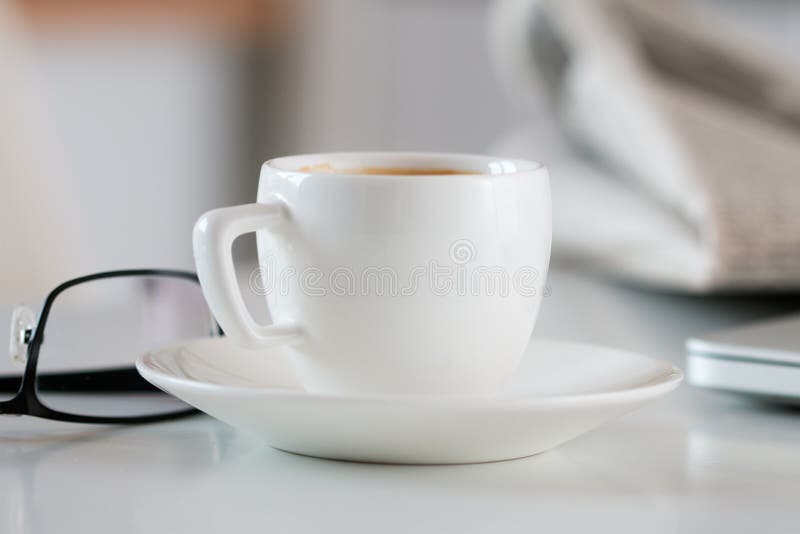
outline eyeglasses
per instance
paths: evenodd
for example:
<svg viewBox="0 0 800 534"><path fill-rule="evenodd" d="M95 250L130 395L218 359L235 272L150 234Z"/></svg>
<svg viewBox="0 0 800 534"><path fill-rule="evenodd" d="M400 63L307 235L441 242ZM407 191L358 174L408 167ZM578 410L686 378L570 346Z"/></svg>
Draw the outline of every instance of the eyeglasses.
<svg viewBox="0 0 800 534"><path fill-rule="evenodd" d="M145 423L175 418L197 413L195 409L159 390L140 377L132 363L138 355L156 347L176 343L183 339L222 334L206 305L196 274L187 271L141 269L103 272L66 281L48 293L37 321L30 308L18 307L13 312L9 343L12 360L25 365L23 373L0 375L0 415L26 415L62 421L89 423Z"/></svg>

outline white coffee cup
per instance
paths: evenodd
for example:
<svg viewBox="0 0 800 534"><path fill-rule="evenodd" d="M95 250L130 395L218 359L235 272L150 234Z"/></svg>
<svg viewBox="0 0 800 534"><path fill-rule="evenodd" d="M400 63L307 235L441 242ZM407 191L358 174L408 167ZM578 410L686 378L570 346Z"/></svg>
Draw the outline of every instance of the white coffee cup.
<svg viewBox="0 0 800 534"><path fill-rule="evenodd" d="M515 370L527 345L541 304L551 245L551 209L548 172L540 163L480 156L426 153L363 152L289 156L268 161L262 166L257 203L213 210L201 216L194 228L194 251L198 275L211 310L229 338L252 349L285 345L298 375L307 390L317 393L350 394L482 395L495 393ZM258 325L247 310L236 279L231 249L235 237L256 231L260 268L252 273L249 289L265 295L274 324ZM439 174L446 169L457 173Z"/></svg>

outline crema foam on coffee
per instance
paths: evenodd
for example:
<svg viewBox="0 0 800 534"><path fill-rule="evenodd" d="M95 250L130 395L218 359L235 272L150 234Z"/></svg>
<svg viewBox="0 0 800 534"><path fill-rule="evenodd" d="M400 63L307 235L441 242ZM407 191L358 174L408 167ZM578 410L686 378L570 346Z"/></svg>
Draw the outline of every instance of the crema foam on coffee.
<svg viewBox="0 0 800 534"><path fill-rule="evenodd" d="M480 174L476 172L456 169L436 168L413 168L391 167L375 167L371 166L347 169L337 169L326 163L314 165L306 166L297 169L302 172L360 175L406 175L410 176L431 175L455 175Z"/></svg>

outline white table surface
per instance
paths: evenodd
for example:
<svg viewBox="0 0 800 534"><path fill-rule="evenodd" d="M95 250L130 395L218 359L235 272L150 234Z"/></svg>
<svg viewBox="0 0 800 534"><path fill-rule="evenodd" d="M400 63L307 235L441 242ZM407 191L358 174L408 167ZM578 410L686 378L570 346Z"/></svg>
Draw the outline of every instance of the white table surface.
<svg viewBox="0 0 800 534"><path fill-rule="evenodd" d="M800 528L800 411L765 407L684 385L670 396L547 453L526 459L488 464L435 467L372 465L320 460L277 451L206 416L137 427L96 427L8 417L0 420L0 533L265 532L664 532L798 532ZM792 301L732 298L701 299L642 292L565 271L556 271L550 278L552 293L546 300L535 335L601 343L672 360L683 366L683 338L699 331L791 309Z"/></svg>

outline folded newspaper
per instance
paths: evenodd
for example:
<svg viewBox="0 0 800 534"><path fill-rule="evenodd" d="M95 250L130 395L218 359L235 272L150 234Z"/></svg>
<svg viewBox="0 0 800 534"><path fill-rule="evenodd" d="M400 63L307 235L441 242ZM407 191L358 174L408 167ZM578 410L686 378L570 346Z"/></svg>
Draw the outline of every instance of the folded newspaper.
<svg viewBox="0 0 800 534"><path fill-rule="evenodd" d="M648 285L693 292L732 291L797 291L800 287L800 79L791 64L748 33L708 11L683 2L652 0L508 0L498 3L491 34L492 52L501 77L518 98L544 101L551 113L530 130L511 137L497 149L510 155L546 158L551 167L554 202L554 254Z"/></svg>

